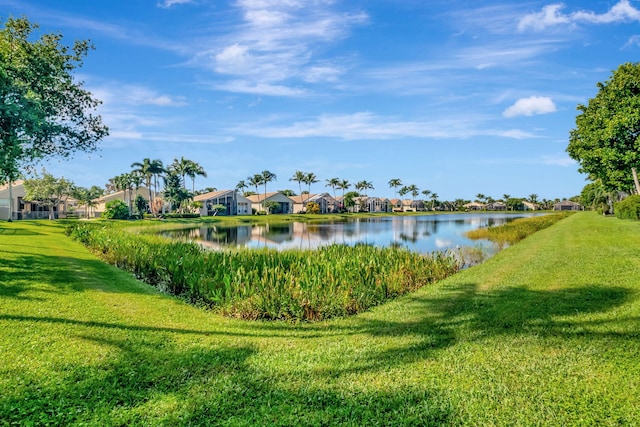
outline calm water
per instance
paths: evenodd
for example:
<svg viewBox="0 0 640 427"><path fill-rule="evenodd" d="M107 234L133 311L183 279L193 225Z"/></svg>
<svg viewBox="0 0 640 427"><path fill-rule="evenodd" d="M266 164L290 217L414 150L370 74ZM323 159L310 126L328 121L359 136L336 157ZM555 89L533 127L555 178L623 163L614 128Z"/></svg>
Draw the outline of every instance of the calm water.
<svg viewBox="0 0 640 427"><path fill-rule="evenodd" d="M229 227L209 225L203 227L169 231L162 233L170 237L195 241L206 247L217 249L238 246L252 248L268 247L282 249L313 249L321 246L335 243L352 245L362 243L383 247L394 246L401 246L420 253L429 253L458 247L481 246L490 253L496 250L490 242L470 240L464 236L465 232L482 227L500 225L519 217L536 215L534 214L488 214L464 213L417 216L362 218L313 224L296 222L276 224L244 225Z"/></svg>

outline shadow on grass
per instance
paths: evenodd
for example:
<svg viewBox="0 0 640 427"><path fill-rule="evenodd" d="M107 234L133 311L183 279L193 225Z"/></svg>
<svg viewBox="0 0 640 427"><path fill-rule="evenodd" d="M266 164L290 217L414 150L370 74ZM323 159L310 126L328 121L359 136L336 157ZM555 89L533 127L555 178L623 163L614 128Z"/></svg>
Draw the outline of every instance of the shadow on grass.
<svg viewBox="0 0 640 427"><path fill-rule="evenodd" d="M250 361L256 350L246 346L197 347L178 350L161 337L119 337L99 338L95 336L77 336L94 344L112 348L117 356L101 365L58 366L58 376L47 381L26 376L19 382L22 386L6 390L0 397L0 419L9 424L68 425L72 424L109 425L297 425L369 425L373 419L377 425L445 425L450 417L450 404L446 399L423 389L408 389L398 393L380 393L339 390L321 386L308 386L300 379L294 384L284 375L264 371Z"/></svg>
<svg viewBox="0 0 640 427"><path fill-rule="evenodd" d="M150 286L147 291L144 286L134 286L130 276L125 272L120 271L104 262L97 260L51 255L28 255L9 253L9 256L4 258L0 264L0 297L39 300L42 296L27 295L29 291L36 291L43 294L50 293L58 294L96 289L106 292L123 293L145 293L152 292ZM118 280L119 276L125 280Z"/></svg>
<svg viewBox="0 0 640 427"><path fill-rule="evenodd" d="M533 290L523 287L513 287L481 292L477 284L463 284L436 298L409 296L404 300L408 321L386 321L364 317L357 319L351 331L345 328L344 333L363 333L378 337L408 335L418 337L414 343L381 352L372 350L365 356L359 367L342 371L340 373L373 370L433 357L435 351L449 347L463 340L481 340L498 336L523 336L566 339L577 337L630 340L636 339L640 331L640 318L592 319L585 315L602 313L636 299L637 292L627 288L598 285L547 291ZM636 325L626 332L617 327L626 322Z"/></svg>

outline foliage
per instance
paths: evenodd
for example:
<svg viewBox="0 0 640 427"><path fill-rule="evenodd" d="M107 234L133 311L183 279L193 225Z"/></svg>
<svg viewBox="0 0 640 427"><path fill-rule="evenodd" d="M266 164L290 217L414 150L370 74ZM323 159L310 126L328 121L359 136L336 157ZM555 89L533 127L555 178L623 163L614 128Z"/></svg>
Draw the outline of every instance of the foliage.
<svg viewBox="0 0 640 427"><path fill-rule="evenodd" d="M278 202L272 201L267 201L262 203L262 205L265 209L267 213L279 213L278 210L280 208L280 204Z"/></svg>
<svg viewBox="0 0 640 427"><path fill-rule="evenodd" d="M320 205L316 202L308 202L306 205L306 213L311 214L320 214L321 208L320 210Z"/></svg>
<svg viewBox="0 0 640 427"><path fill-rule="evenodd" d="M135 199L134 201L134 205L136 209L136 211L140 214L144 214L149 212L149 204L148 202L142 195L138 194Z"/></svg>
<svg viewBox="0 0 640 427"><path fill-rule="evenodd" d="M622 190L627 191L634 188L634 177L640 164L640 92L640 63L626 63L619 66L605 83L598 83L598 94L585 105L580 104L577 108L581 112L576 118L576 128L571 131L569 144L567 150L571 158L579 162L581 172L585 172L593 179L600 179L606 190ZM640 192L640 186L635 178L636 193Z"/></svg>
<svg viewBox="0 0 640 427"><path fill-rule="evenodd" d="M85 217L88 218L90 217L91 211L97 204L96 199L100 197L104 194L104 190L97 186L93 186L87 189L83 187L77 186L73 186L71 195L77 200L80 205L84 205L85 209Z"/></svg>
<svg viewBox="0 0 640 427"><path fill-rule="evenodd" d="M43 168L42 177L37 176L33 178L24 181L25 193L24 200L34 202L48 207L49 211L49 219L55 219L54 209L66 201L73 191L73 183L63 178L56 178L52 175L48 173Z"/></svg>
<svg viewBox="0 0 640 427"><path fill-rule="evenodd" d="M105 211L102 213L102 217L108 219L114 219L119 220L128 219L130 214L127 204L121 200L113 200L106 203Z"/></svg>
<svg viewBox="0 0 640 427"><path fill-rule="evenodd" d="M504 225L481 228L467 232L466 236L472 239L488 239L501 245L512 245L540 230L544 229L572 214L564 211L563 213L548 214L539 216L524 218L519 218Z"/></svg>
<svg viewBox="0 0 640 427"><path fill-rule="evenodd" d="M106 261L132 272L138 277L173 294L182 296L191 301L201 301L231 316L249 318L315 320L352 314L365 310L388 299L411 291L455 273L459 268L455 255L435 252L432 256L424 256L401 249L381 249L366 245L355 246L335 245L314 250L292 250L280 252L275 249L208 251L193 243L168 242L154 236L141 235L106 227L85 224L72 227L70 234L102 257Z"/></svg>
<svg viewBox="0 0 640 427"><path fill-rule="evenodd" d="M640 220L640 195L632 195L617 203L616 202L614 210L616 218L625 219Z"/></svg>
<svg viewBox="0 0 640 427"><path fill-rule="evenodd" d="M171 210L176 210L182 207L183 202L184 202L191 198L191 193L182 186L180 176L174 172L168 172L164 178L164 190L163 194L167 201L169 201L171 205Z"/></svg>
<svg viewBox="0 0 640 427"><path fill-rule="evenodd" d="M596 181L586 185L581 192L579 200L577 202L588 208L604 213L609 213L610 207L612 203L612 193L606 190L600 179Z"/></svg>
<svg viewBox="0 0 640 427"><path fill-rule="evenodd" d="M0 146L0 182L11 181L16 178L19 165L47 157L68 157L76 151L94 151L99 140L108 135L108 128L102 124L101 117L90 113L100 104L70 73L80 66L91 47L87 41L76 41L72 47L61 44L61 34L45 34L36 39L32 35L38 27L24 18L16 19L8 18L0 32L0 97L1 101L0 118L1 137Z"/></svg>

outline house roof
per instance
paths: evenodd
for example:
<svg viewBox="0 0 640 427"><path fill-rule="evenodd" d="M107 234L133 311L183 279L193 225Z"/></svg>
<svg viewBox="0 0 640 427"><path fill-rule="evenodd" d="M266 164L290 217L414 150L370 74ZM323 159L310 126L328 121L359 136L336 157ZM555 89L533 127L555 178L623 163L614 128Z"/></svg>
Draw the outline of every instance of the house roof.
<svg viewBox="0 0 640 427"><path fill-rule="evenodd" d="M554 206L560 205L569 206L581 206L580 204L572 201L566 200L564 200L560 202L554 204Z"/></svg>
<svg viewBox="0 0 640 427"><path fill-rule="evenodd" d="M16 180L11 183L12 187L13 188L24 184L24 180ZM0 185L0 191L8 190L9 186L9 184L7 183L3 185Z"/></svg>
<svg viewBox="0 0 640 427"><path fill-rule="evenodd" d="M265 193L252 195L251 196L247 196L245 197L253 203L259 203L278 195L282 195L284 197L291 199L280 192L269 192L265 194L267 195L263 194Z"/></svg>
<svg viewBox="0 0 640 427"><path fill-rule="evenodd" d="M125 195L124 196L125 191L124 190L105 195L94 200L99 203L108 202L114 200L123 199ZM150 193L149 189L143 186L133 190L132 195L133 198L137 197L137 195L141 195L144 197L148 198Z"/></svg>
<svg viewBox="0 0 640 427"><path fill-rule="evenodd" d="M214 191L198 195L194 197L194 201L201 201L218 198L222 196L231 192L233 192L236 190L222 190L220 191Z"/></svg>
<svg viewBox="0 0 640 427"><path fill-rule="evenodd" d="M464 205L462 206L465 207L483 207L486 205L478 202L471 202Z"/></svg>

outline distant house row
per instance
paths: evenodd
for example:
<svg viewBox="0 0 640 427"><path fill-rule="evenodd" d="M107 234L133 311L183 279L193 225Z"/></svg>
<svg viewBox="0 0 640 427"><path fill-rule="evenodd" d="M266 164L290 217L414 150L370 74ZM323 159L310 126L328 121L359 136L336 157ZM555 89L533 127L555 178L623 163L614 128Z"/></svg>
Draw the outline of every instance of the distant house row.
<svg viewBox="0 0 640 427"><path fill-rule="evenodd" d="M262 211L274 214L280 213L285 214L305 212L308 202L317 203L319 213L337 212L343 208L343 196L334 197L328 193L306 194L295 196L287 196L280 192L274 192L244 196L236 190L224 190L211 192L195 196L194 200L203 204L199 212L201 216L228 215L249 215ZM64 218L72 215L98 217L105 211L107 203L114 200L134 200L139 195L148 201L151 192L148 188L140 187L130 193L122 191L109 194L97 199L88 208L71 197L66 197L54 206L25 201L24 181L19 180L13 183L10 198L8 185L0 186L0 219L8 220L10 204L14 219ZM349 212L423 212L431 209L422 200L391 199L368 196L354 198L355 205L348 208ZM487 204L472 202L463 206L470 211L482 210L499 211L508 209L504 202L495 202ZM582 210L582 206L574 202L565 200L554 205L554 210ZM536 210L538 205L528 202L522 202L526 210Z"/></svg>
<svg viewBox="0 0 640 427"><path fill-rule="evenodd" d="M343 208L343 196L334 197L328 193L310 194L305 194L297 196L287 196L280 192L274 192L244 196L236 190L224 190L211 192L195 196L194 200L203 204L200 212L201 216L224 215L245 215L267 210L271 213L301 213L307 211L307 203L316 203L320 213L326 213L337 212ZM422 200L409 200L391 199L368 196L352 198L355 204L347 209L351 212L411 212L426 211L427 208Z"/></svg>

